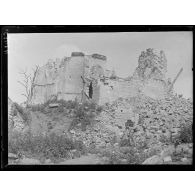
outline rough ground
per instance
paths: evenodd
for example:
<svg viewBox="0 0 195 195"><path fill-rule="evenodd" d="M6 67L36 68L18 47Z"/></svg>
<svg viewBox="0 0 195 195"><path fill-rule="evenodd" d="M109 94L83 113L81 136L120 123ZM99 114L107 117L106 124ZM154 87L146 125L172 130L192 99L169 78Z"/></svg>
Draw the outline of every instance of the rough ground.
<svg viewBox="0 0 195 195"><path fill-rule="evenodd" d="M70 155L65 159L63 158L56 161L55 163L63 164L144 164L192 164L193 147L192 140L182 141L179 139L183 126L187 126L192 127L193 106L192 102L181 97L174 96L170 96L162 100L157 100L144 96L139 97L127 99L119 99L113 103L105 105L102 111L98 113L94 111L95 116L87 126L83 129L81 121L76 123L71 129L70 126L75 116L74 109L70 109L58 107L51 108L47 106L42 110L34 111L30 110L30 115L31 121L29 125L31 132L35 135L41 134L46 135L54 132L56 135L66 135L72 139L78 141L82 141L88 150L82 154L74 149L70 150ZM19 156L13 153L9 163L26 164L50 164L54 163L51 159L42 159L27 155Z"/></svg>

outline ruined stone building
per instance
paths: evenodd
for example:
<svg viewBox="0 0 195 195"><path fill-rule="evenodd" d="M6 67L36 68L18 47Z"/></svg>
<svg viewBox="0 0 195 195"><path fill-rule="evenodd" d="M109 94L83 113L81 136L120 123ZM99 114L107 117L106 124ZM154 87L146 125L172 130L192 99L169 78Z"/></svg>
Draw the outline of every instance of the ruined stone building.
<svg viewBox="0 0 195 195"><path fill-rule="evenodd" d="M65 57L62 59L50 60L44 66L40 67L35 77L35 80L33 86L33 91L31 103L34 104L38 104L43 103L53 98L68 100L75 100L83 102L89 99L99 104L103 104L107 102L111 102L121 97L126 98L134 96L140 93L143 93L153 98L162 98L169 93L170 80L166 79L165 75L167 71L167 61L163 51L157 51L153 49L148 49L140 53L142 54L139 56L138 65L133 75L125 79L117 77L113 71L106 67L107 60L106 56L100 55L98 54L86 55L80 52L73 52L70 57Z"/></svg>

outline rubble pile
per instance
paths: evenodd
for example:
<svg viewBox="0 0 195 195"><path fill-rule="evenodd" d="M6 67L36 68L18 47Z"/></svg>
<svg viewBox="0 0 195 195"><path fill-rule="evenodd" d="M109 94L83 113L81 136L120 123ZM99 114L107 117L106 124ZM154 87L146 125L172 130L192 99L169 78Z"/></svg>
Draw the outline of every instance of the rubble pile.
<svg viewBox="0 0 195 195"><path fill-rule="evenodd" d="M85 145L88 146L93 145L97 148L108 147L116 143L119 143L121 138L122 138L125 131L126 131L125 126L125 122L129 119L130 119L135 122L133 123L138 123L139 117L132 109L132 107L128 99L123 99L121 98L117 100L112 104L106 104L104 107L103 111L95 117L95 119L91 125L87 126L86 131L82 131L81 126L77 125L75 128L70 131L74 139L78 140L82 140Z"/></svg>
<svg viewBox="0 0 195 195"><path fill-rule="evenodd" d="M163 138L161 137L163 136L168 139L173 139L177 137L181 130L182 126L188 125L192 125L193 119L193 107L192 102L181 97L174 96L170 96L160 100L155 100L151 98L147 97L142 97L137 101L139 102L136 106L137 111L139 115L139 123L138 125L144 129L142 130L148 133L146 134L152 138L156 137L158 140Z"/></svg>
<svg viewBox="0 0 195 195"><path fill-rule="evenodd" d="M12 129L15 131L23 131L25 127L25 123L23 119L20 114L16 108L14 104L10 98L8 98L8 128L9 130Z"/></svg>
<svg viewBox="0 0 195 195"><path fill-rule="evenodd" d="M130 141L132 145L133 142L135 148L132 157L134 153L140 158L139 163L150 164L169 164L177 162L184 163L190 163L192 158L192 143L179 144L177 148L174 147L174 140L176 140L180 133L183 125L192 125L193 119L193 104L191 100L187 100L179 96L173 95L160 100L158 100L142 95L128 99L120 98L111 104L106 103L101 112L94 111L95 116L89 125L87 125L84 131L82 127L82 123L79 123L69 130L63 125L54 128L55 133L58 127L65 132L71 139L80 141L89 149L90 153L96 152L101 155L101 151L111 151L111 155L114 149L115 154L119 153L121 157L126 158L129 154L124 155L123 150L132 148L131 145L126 144ZM19 113L14 111L14 105L12 105L9 110L10 118L13 124L12 128L15 130L20 129L20 131L25 128L23 126L17 127L18 124L25 124L21 121L17 122L21 118ZM137 158L130 161L138 163ZM48 106L54 106L52 103ZM52 107L48 109L56 109ZM138 150L141 146L142 150ZM151 154L155 156L150 156Z"/></svg>
<svg viewBox="0 0 195 195"><path fill-rule="evenodd" d="M151 149L155 148L159 153L166 149L166 148L170 143L173 144L175 139L177 139L182 128L182 126L188 125L192 125L193 117L193 106L192 102L181 97L173 96L166 97L165 99L157 100L141 95L142 96L135 97L128 99L124 99L120 98L112 104L107 104L102 112L95 119L93 125L87 127L86 131L82 131L78 126L73 130L71 130L72 135L75 139L83 141L85 145L89 147L92 146L95 148L110 148L121 145L122 141L126 140L133 138L135 146L141 145L146 146L145 151L149 153ZM130 122L131 130L131 134L129 134L129 130L126 125ZM165 154L163 157L165 163L168 158ZM191 149L189 149L190 152L186 155L192 155Z"/></svg>

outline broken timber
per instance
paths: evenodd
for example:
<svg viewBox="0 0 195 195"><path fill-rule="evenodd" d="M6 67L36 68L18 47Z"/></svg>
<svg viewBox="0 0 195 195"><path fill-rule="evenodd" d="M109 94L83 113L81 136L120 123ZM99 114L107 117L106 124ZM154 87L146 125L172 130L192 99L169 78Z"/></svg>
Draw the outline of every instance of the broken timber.
<svg viewBox="0 0 195 195"><path fill-rule="evenodd" d="M173 86L180 75L183 70L183 68L180 69L180 70L171 84L169 90L170 92L172 90Z"/></svg>

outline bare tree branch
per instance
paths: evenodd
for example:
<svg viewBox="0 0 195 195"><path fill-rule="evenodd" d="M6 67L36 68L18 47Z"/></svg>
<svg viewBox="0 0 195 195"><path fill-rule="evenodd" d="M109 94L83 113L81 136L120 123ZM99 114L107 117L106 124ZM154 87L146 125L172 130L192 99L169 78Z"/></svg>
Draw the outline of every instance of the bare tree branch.
<svg viewBox="0 0 195 195"><path fill-rule="evenodd" d="M20 94L26 97L28 100L28 96L24 94Z"/></svg>
<svg viewBox="0 0 195 195"><path fill-rule="evenodd" d="M24 78L23 81L18 81L18 83L20 83L25 89L25 95L24 93L20 95L22 95L26 97L26 101L28 105L29 104L32 98L33 92L33 90L35 86L34 84L35 80L39 67L40 66L36 66L35 70L34 68L33 71L33 76L32 78L31 74L27 74L27 70L23 71L20 71L19 74L22 74Z"/></svg>
<svg viewBox="0 0 195 195"><path fill-rule="evenodd" d="M25 87L26 89L26 84L25 86L22 82L18 81L16 81Z"/></svg>

